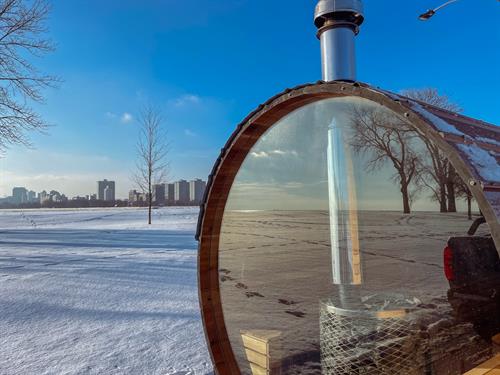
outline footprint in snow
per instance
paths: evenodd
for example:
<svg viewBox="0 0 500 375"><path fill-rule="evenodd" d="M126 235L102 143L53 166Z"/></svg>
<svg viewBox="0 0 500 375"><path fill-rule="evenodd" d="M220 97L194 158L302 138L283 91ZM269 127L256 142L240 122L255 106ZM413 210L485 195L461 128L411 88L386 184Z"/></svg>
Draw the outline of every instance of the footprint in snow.
<svg viewBox="0 0 500 375"><path fill-rule="evenodd" d="M292 300L280 299L278 299L279 303L281 304L288 305L288 306L297 304L298 303Z"/></svg>
<svg viewBox="0 0 500 375"><path fill-rule="evenodd" d="M304 312L298 311L290 311L289 310L285 311L286 313L294 316L299 318L303 318L306 314Z"/></svg>
<svg viewBox="0 0 500 375"><path fill-rule="evenodd" d="M247 287L245 284L238 282L240 283L238 283L234 286L239 289L248 289L248 285Z"/></svg>
<svg viewBox="0 0 500 375"><path fill-rule="evenodd" d="M221 278L221 282L230 281L234 281L234 278L231 277L226 275L222 275Z"/></svg>
<svg viewBox="0 0 500 375"><path fill-rule="evenodd" d="M265 297L261 294L257 292L246 292L245 294L247 298L258 297L264 298L262 297Z"/></svg>

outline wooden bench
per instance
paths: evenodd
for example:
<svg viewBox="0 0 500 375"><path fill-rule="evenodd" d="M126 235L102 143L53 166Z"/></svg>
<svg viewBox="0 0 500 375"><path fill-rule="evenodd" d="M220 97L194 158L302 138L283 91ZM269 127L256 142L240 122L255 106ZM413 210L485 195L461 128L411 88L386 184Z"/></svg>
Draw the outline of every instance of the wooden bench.
<svg viewBox="0 0 500 375"><path fill-rule="evenodd" d="M246 356L252 373L252 375L281 375L281 332L273 330L251 330L249 331L242 331L241 334Z"/></svg>

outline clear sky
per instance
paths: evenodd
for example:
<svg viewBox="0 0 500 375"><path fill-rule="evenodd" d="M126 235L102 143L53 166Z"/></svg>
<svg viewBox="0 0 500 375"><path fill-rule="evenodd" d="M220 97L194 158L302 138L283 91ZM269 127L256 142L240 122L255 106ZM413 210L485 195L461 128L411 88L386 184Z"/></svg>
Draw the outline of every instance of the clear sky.
<svg viewBox="0 0 500 375"><path fill-rule="evenodd" d="M60 76L64 81L58 90L47 90L47 104L35 106L53 126L47 135L32 134L35 149L11 148L0 162L0 196L10 195L13 186L25 186L36 191L56 189L70 195L95 193L97 179L116 179L118 196L124 198L133 185L129 178L134 165L137 130L137 113L145 103L151 103L162 110L172 143L171 158L171 179L206 178L219 151L238 122L268 98L288 87L321 79L319 47L312 21L315 0L189 0L138 1L126 0L91 1L87 0L53 1L53 10L49 21L50 35L58 47L54 53L36 62L44 72ZM500 3L495 0L462 0L445 9L428 22L417 21L418 14L441 3L433 0L366 0L365 6L366 21L357 40L358 80L395 91L410 88L435 87L463 107L466 114L500 125L500 114L498 92L500 85Z"/></svg>

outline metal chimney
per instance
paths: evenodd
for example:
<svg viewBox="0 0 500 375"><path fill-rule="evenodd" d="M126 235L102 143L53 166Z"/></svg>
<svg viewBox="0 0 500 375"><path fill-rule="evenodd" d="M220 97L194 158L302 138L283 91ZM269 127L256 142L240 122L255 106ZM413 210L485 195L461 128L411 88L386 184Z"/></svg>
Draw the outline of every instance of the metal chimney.
<svg viewBox="0 0 500 375"><path fill-rule="evenodd" d="M363 22L363 5L361 0L320 0L316 6L314 23L318 29L317 35L321 42L323 81L330 81L339 80L346 81L356 81L355 46L355 37L359 31L359 27Z"/></svg>

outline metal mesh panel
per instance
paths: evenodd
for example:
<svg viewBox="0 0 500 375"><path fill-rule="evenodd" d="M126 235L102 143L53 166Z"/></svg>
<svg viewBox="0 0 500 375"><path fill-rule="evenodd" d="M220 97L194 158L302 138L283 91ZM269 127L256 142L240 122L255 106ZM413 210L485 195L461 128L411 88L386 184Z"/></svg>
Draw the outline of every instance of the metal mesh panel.
<svg viewBox="0 0 500 375"><path fill-rule="evenodd" d="M420 331L406 314L392 314L385 312L380 313L367 311L359 311L338 309L327 303L321 304L320 322L321 360L323 374L368 374L372 375L381 374L405 374L409 375L425 373L425 348L426 339L420 336Z"/></svg>

